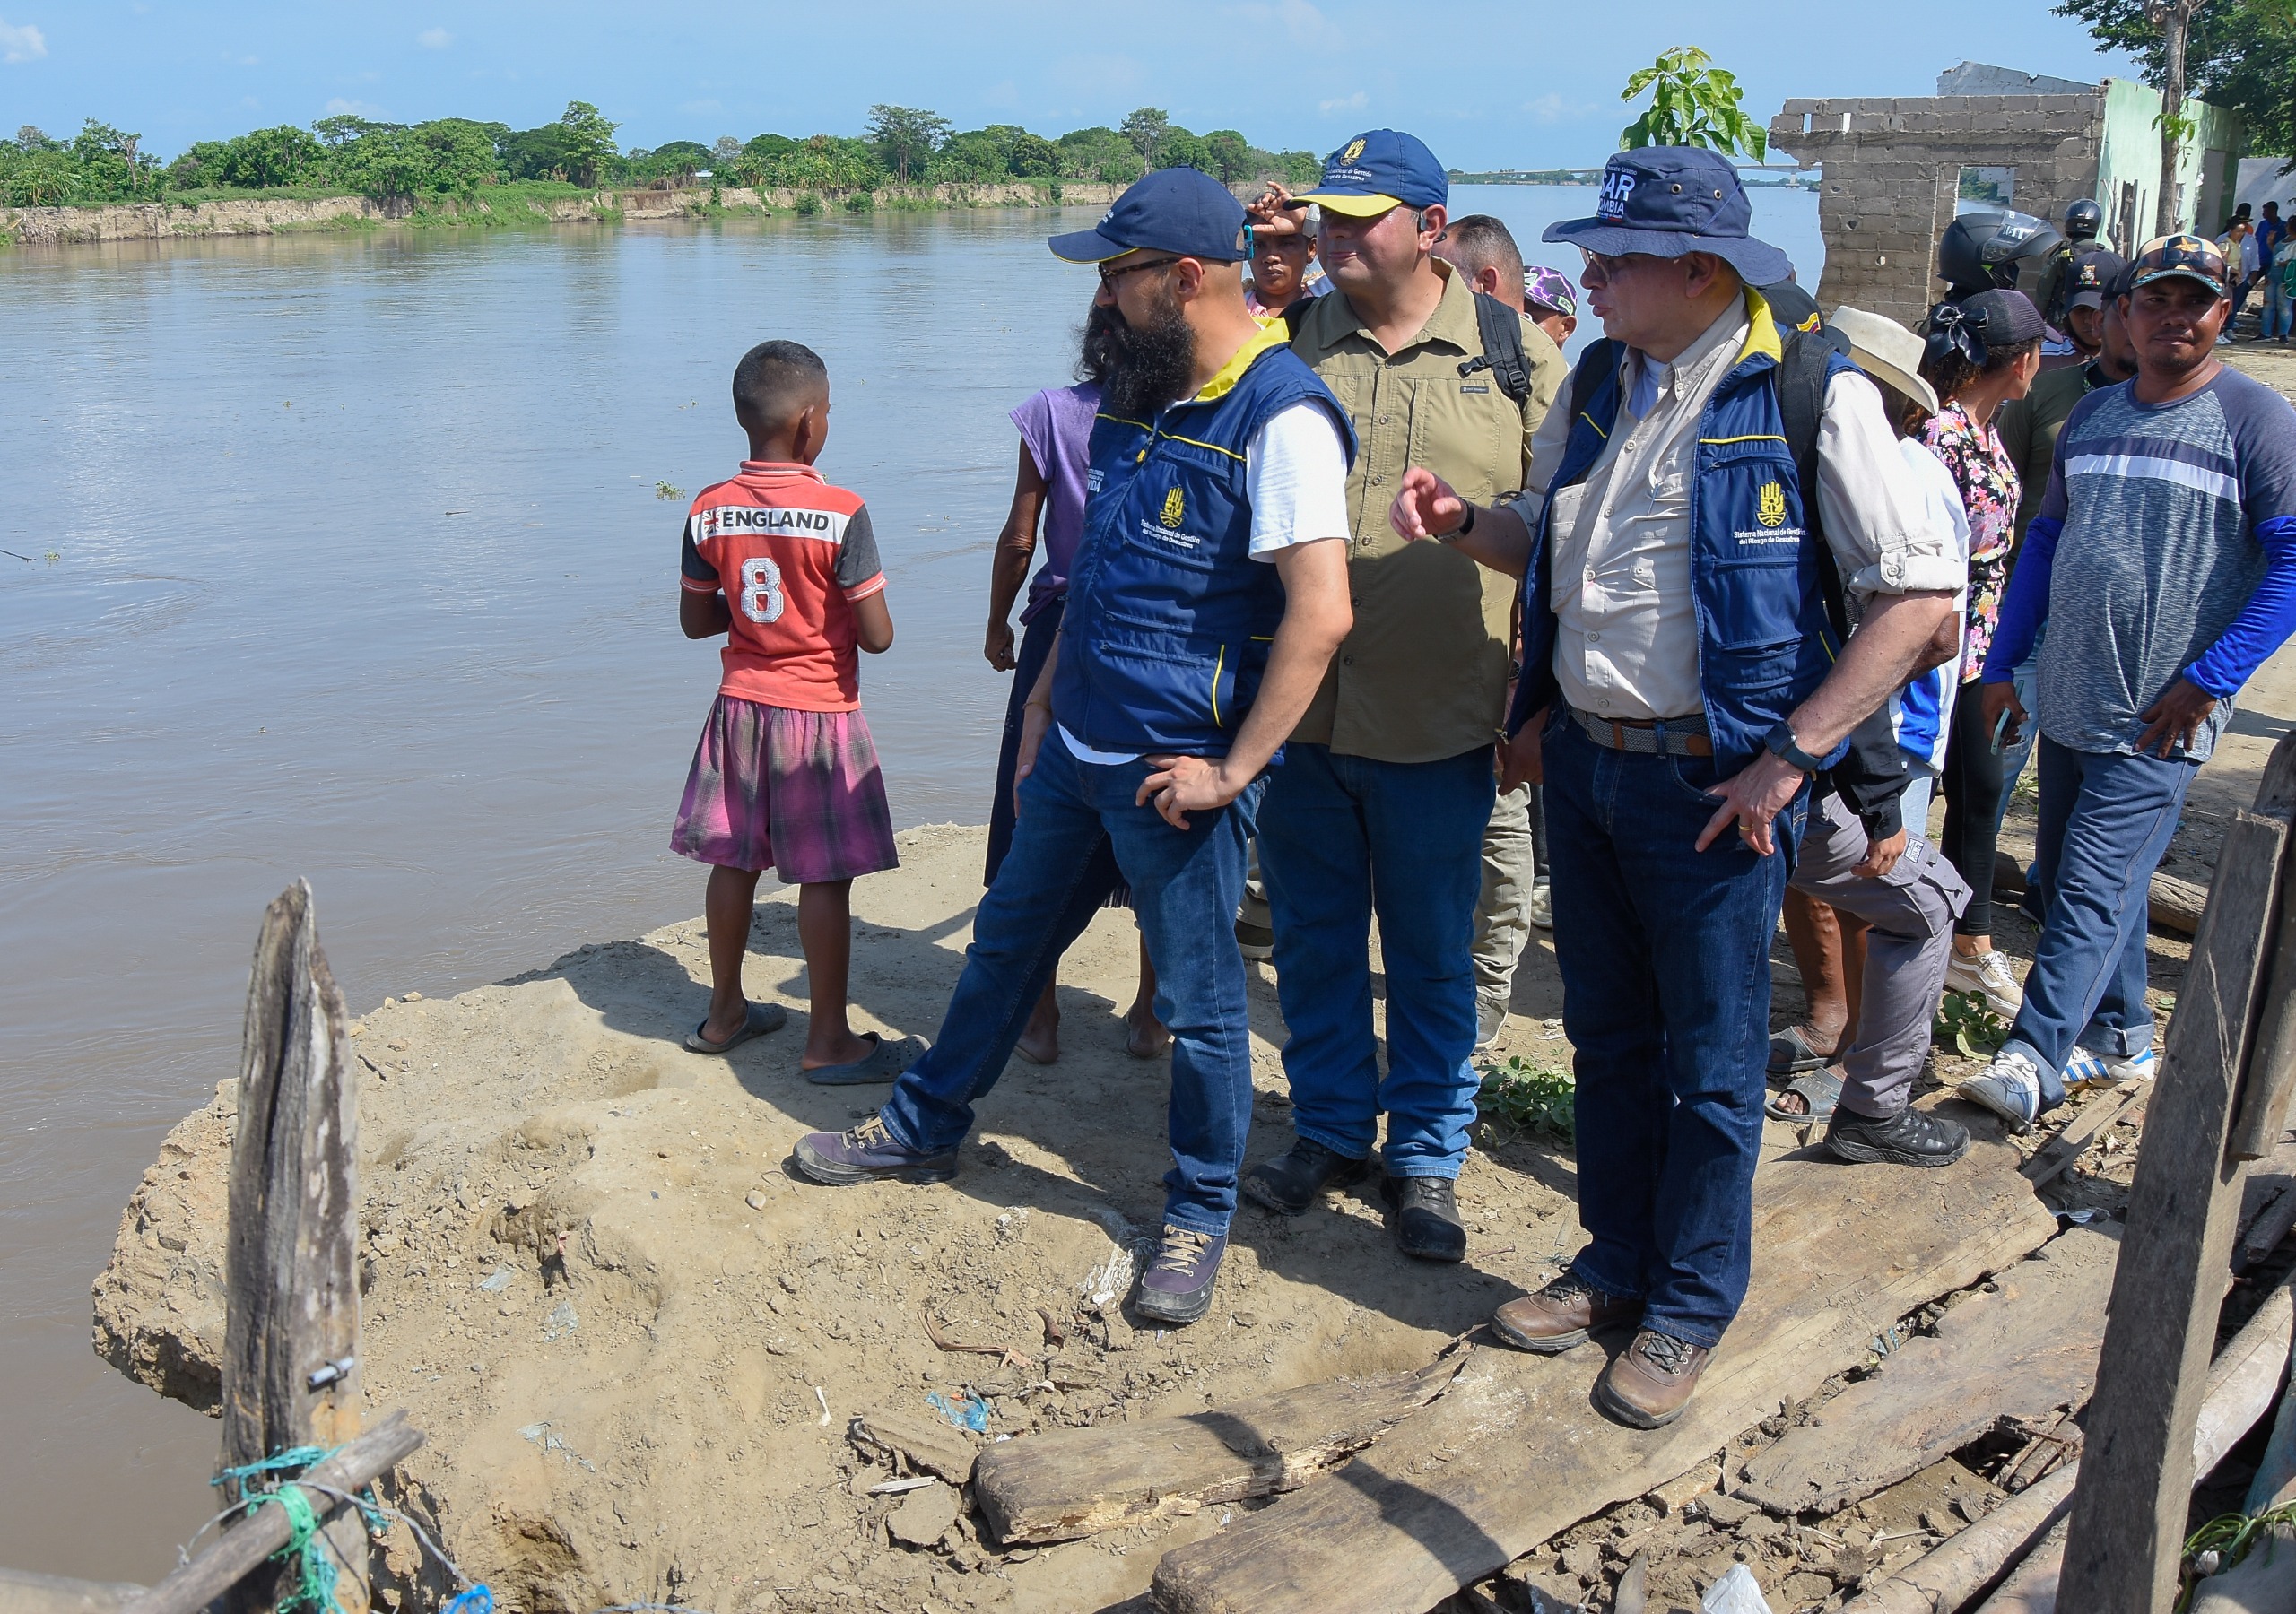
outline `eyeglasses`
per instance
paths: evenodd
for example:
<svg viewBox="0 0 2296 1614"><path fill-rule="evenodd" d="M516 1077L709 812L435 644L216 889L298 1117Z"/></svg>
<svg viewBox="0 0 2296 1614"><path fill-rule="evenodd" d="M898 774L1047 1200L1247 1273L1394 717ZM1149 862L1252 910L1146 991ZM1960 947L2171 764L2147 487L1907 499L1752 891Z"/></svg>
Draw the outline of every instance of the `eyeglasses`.
<svg viewBox="0 0 2296 1614"><path fill-rule="evenodd" d="M1592 283L1606 283L1640 262L1652 261L1652 255L1639 254L1615 255L1602 254L1580 248L1587 276Z"/></svg>
<svg viewBox="0 0 2296 1614"><path fill-rule="evenodd" d="M1114 268L1104 265L1099 267L1098 273L1102 287L1114 291L1117 282L1124 277L1142 271L1163 267L1182 261L1178 256L1160 259L1147 260Z"/></svg>

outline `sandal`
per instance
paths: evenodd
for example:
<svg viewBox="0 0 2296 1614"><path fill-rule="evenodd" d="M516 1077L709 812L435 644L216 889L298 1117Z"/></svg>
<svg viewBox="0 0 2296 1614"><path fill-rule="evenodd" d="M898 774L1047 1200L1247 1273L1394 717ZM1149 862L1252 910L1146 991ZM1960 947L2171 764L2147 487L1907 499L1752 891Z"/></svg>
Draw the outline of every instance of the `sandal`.
<svg viewBox="0 0 2296 1614"><path fill-rule="evenodd" d="M1813 1045L1805 1028L1797 1025L1772 1035L1770 1040L1767 1070L1770 1076L1781 1076L1824 1066L1835 1057L1838 1047L1822 1052Z"/></svg>
<svg viewBox="0 0 2296 1614"><path fill-rule="evenodd" d="M684 1046L688 1050L705 1054L720 1054L755 1037L780 1029L787 1021L787 1009L778 1003L750 1003L744 1025L721 1043L713 1043L705 1037L707 1019L684 1039Z"/></svg>
<svg viewBox="0 0 2296 1614"><path fill-rule="evenodd" d="M874 1046L862 1059L843 1064L806 1069L802 1072L809 1082L818 1085L853 1085L894 1081L914 1060L921 1056L929 1046L921 1036L887 1039L874 1032L861 1034Z"/></svg>
<svg viewBox="0 0 2296 1614"><path fill-rule="evenodd" d="M1764 1114L1772 1119L1791 1124L1830 1121L1837 1106L1843 1086L1842 1078L1831 1068L1806 1072L1792 1080L1779 1094L1765 1102ZM1799 1098L1806 1108L1798 1112L1780 1108L1781 1100L1788 1096Z"/></svg>

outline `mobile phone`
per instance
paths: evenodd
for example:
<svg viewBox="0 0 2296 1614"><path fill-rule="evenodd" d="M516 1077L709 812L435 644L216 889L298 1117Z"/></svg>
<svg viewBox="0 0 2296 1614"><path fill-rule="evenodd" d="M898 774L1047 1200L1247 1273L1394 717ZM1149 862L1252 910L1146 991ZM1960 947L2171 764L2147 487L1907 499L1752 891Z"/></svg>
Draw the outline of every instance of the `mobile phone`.
<svg viewBox="0 0 2296 1614"><path fill-rule="evenodd" d="M2007 730L2013 716L2013 709L2005 706L1993 728L1990 742L1990 749L1993 755L1997 756L2002 752Z"/></svg>

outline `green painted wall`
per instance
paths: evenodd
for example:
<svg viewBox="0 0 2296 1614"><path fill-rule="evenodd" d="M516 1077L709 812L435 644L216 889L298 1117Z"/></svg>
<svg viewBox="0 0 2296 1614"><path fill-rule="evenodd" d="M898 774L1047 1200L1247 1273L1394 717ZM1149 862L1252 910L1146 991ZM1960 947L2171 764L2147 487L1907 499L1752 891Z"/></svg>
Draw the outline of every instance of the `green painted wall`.
<svg viewBox="0 0 2296 1614"><path fill-rule="evenodd" d="M2105 80L2104 128L2096 197L2106 213L2106 232L2123 253L2154 235L2161 156L2159 92L2134 80ZM2239 144L2239 123L2234 115L2198 100L2187 100L2187 115L2196 120L2196 136L2179 151L2179 176L2184 200L2178 226L2216 233L2227 211ZM2134 232L2126 233L2124 223L2134 214Z"/></svg>

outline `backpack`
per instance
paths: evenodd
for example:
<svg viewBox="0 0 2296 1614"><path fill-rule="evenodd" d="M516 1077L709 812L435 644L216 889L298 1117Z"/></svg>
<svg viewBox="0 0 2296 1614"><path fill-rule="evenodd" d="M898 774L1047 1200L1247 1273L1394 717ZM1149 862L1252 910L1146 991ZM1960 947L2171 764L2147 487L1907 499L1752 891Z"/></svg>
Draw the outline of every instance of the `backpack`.
<svg viewBox="0 0 2296 1614"><path fill-rule="evenodd" d="M1506 396L1519 408L1531 397L1532 383L1521 334L1521 314L1489 293L1474 292L1476 313L1482 354L1457 366L1463 378L1487 369ZM1296 340L1301 325L1316 299L1306 296L1286 308L1281 316L1292 338Z"/></svg>

